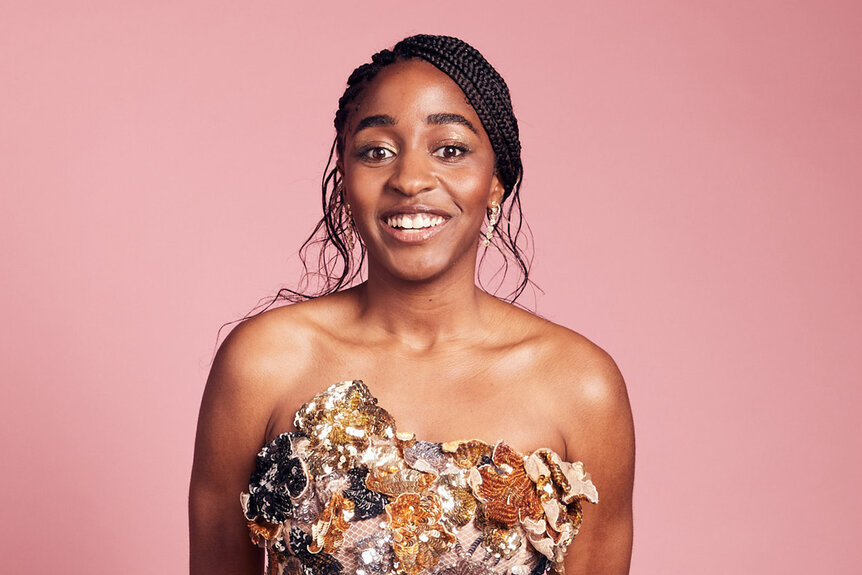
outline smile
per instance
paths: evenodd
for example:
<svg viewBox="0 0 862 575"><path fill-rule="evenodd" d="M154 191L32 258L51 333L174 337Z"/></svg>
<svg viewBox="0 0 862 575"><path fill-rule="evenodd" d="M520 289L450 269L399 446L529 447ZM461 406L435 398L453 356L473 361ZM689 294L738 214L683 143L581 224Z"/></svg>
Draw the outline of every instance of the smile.
<svg viewBox="0 0 862 575"><path fill-rule="evenodd" d="M417 213L415 214L400 214L387 217L385 221L388 226L395 229L404 230L418 230L437 227L445 221L444 217L432 214Z"/></svg>

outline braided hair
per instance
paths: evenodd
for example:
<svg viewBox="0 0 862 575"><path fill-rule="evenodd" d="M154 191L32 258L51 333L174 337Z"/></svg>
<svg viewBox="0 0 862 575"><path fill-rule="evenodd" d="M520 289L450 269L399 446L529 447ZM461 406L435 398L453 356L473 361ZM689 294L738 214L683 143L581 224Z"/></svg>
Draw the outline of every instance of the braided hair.
<svg viewBox="0 0 862 575"><path fill-rule="evenodd" d="M528 230L523 222L519 192L523 174L518 124L513 112L509 91L505 81L477 50L462 40L450 36L416 35L400 41L391 49L385 49L373 55L370 62L361 65L350 74L345 91L339 100L334 122L336 133L322 179L322 204L324 215L299 251L305 270L300 288L297 292L284 287L270 304L281 298L294 302L330 294L350 286L361 275L367 249L359 238L358 247L353 246L353 237L358 237L344 203L341 176L332 161L343 154L344 134L351 106L381 70L399 61L421 59L433 65L452 79L461 89L476 112L491 143L495 156L495 170L504 188L502 199L505 226L498 225L493 244L503 256L501 283L509 271L509 261L513 260L518 273L516 287L504 299L513 303L528 285L529 261L518 241ZM310 272L307 265L309 251L313 246L318 249L318 265L316 272ZM319 281L316 289L309 289L309 278ZM480 266L488 253L485 249L480 260Z"/></svg>

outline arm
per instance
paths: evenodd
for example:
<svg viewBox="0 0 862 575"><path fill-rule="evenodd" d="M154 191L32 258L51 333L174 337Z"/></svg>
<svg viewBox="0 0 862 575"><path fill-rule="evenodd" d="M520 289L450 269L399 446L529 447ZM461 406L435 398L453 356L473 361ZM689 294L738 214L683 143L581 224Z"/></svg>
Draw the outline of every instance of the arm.
<svg viewBox="0 0 862 575"><path fill-rule="evenodd" d="M254 468L255 456L264 443L271 403L265 380L266 369L260 367L261 350L246 324L240 324L223 343L212 366L203 396L198 423L189 495L190 575L250 575L263 573L263 551L251 543L240 503L240 492L247 491L249 477Z"/></svg>
<svg viewBox="0 0 862 575"><path fill-rule="evenodd" d="M599 350L597 357L591 363L581 381L574 387L576 391L571 403L575 417L569 416L570 423L566 432L567 454L569 460L578 459L584 463L599 493L599 504L583 503L584 518L581 530L570 547L565 563L567 575L628 575L631 557L633 532L632 503L635 451L633 421L625 384L617 366L607 354Z"/></svg>

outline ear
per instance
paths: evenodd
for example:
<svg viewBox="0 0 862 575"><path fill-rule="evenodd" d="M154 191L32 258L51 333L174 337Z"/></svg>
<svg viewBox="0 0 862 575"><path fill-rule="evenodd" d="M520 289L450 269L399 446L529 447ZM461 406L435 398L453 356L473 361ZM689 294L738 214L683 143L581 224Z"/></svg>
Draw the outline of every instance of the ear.
<svg viewBox="0 0 862 575"><path fill-rule="evenodd" d="M340 180L340 186L342 197L345 198L344 200L346 203L346 193L344 179L344 167L342 158L339 155L336 159L335 168L337 172L338 179Z"/></svg>
<svg viewBox="0 0 862 575"><path fill-rule="evenodd" d="M498 205L501 203L504 193L505 189L497 174L495 174L492 179L491 186L491 190L488 199L488 209L491 209L492 202L496 202Z"/></svg>

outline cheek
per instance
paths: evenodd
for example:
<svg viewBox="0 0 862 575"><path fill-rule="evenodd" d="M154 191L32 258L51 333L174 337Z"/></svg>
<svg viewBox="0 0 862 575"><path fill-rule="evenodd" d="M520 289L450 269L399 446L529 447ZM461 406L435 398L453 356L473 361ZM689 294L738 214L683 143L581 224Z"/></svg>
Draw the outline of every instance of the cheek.
<svg viewBox="0 0 862 575"><path fill-rule="evenodd" d="M463 170L449 175L445 182L455 200L466 213L476 213L479 220L484 218L485 209L489 200L492 184L492 177L483 171L475 170Z"/></svg>
<svg viewBox="0 0 862 575"><path fill-rule="evenodd" d="M346 197L353 207L354 203L358 206L368 203L370 197L374 192L375 188L374 175L373 171L365 170L352 170L347 166L343 181L343 185L346 192Z"/></svg>
<svg viewBox="0 0 862 575"><path fill-rule="evenodd" d="M444 170L441 174L441 179L445 181L454 196L467 203L472 209L479 205L485 207L489 201L494 179L494 154L482 150L478 150L463 163L463 165L455 166L448 170Z"/></svg>
<svg viewBox="0 0 862 575"><path fill-rule="evenodd" d="M361 235L366 236L366 230L370 227L369 218L373 219L378 205L379 194L373 190L379 189L379 184L375 187L374 178L367 173L357 174L353 173L343 179L343 184L346 191L345 198L350 205L354 223Z"/></svg>

